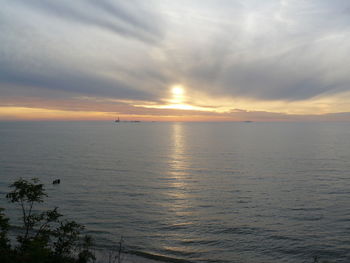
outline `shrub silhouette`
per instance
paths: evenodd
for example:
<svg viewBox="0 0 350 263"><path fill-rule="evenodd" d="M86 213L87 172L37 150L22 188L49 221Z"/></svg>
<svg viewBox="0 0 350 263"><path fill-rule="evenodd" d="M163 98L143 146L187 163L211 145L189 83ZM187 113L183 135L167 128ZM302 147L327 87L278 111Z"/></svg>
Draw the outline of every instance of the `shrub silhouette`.
<svg viewBox="0 0 350 263"><path fill-rule="evenodd" d="M21 218L22 224L20 233L16 236L17 242L16 246L11 246L8 236L9 224L9 219L5 216L3 208L0 208L0 261L5 263L9 262L14 263L18 262L35 263L39 262L52 263L76 263L85 263L96 260L91 250L92 242L91 237L87 236L82 237L81 232L84 228L82 225L74 221L62 220L62 214L58 213L58 208L41 212L36 212L34 208L36 204L42 203L47 196L43 184L39 183L38 179L34 178L30 180L26 180L21 178L9 186L14 189L5 196L9 202L20 205L21 213Z"/></svg>

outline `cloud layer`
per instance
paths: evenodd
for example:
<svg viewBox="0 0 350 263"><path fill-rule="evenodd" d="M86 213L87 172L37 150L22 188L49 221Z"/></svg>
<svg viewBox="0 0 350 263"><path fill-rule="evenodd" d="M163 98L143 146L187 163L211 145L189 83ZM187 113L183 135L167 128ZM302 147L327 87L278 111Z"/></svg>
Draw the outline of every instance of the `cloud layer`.
<svg viewBox="0 0 350 263"><path fill-rule="evenodd" d="M236 98L269 102L274 101L295 102L330 96L334 98L350 91L350 78L347 71L348 67L350 42L350 2L340 0L279 0L238 0L234 1L222 0L186 0L172 1L168 0L130 1L94 0L59 1L14 0L3 1L0 13L0 104L21 106L24 97L39 101L60 99L69 100L84 97L162 103L169 95L169 86L179 83L187 87L189 94L203 94L214 99L223 97L232 99L232 109L236 108L234 102ZM327 105L332 113L338 111L331 105Z"/></svg>

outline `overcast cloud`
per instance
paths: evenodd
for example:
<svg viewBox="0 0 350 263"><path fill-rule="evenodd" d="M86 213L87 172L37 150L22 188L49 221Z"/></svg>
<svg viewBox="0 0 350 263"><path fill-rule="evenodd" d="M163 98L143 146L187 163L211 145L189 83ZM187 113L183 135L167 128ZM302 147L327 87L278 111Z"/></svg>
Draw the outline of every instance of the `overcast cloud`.
<svg viewBox="0 0 350 263"><path fill-rule="evenodd" d="M126 1L98 0L1 0L0 19L0 92L2 99L9 97L31 96L43 99L53 99L60 94L66 98L81 96L152 101L159 101L166 96L170 85L180 83L192 90L215 96L239 97L270 101L274 100L297 101L350 91L350 78L348 72L350 57L350 2L338 0L263 0L181 0L177 1L163 0L130 0Z"/></svg>

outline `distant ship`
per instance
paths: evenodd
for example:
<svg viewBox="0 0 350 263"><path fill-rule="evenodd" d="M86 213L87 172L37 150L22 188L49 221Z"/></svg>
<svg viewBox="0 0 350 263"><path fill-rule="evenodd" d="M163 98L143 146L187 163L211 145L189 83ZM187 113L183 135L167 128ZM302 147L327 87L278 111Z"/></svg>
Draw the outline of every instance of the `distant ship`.
<svg viewBox="0 0 350 263"><path fill-rule="evenodd" d="M115 121L115 123L123 122L124 123L139 123L142 121L136 120L125 120L121 121L119 117L118 115L118 117Z"/></svg>

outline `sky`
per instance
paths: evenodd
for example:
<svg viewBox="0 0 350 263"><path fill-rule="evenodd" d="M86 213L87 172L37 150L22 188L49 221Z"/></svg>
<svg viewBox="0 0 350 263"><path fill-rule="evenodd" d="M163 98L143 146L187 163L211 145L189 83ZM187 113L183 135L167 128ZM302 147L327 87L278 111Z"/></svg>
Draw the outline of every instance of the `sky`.
<svg viewBox="0 0 350 263"><path fill-rule="evenodd" d="M140 0L0 0L0 120L112 120L119 116L123 120L161 121L350 121L350 33L350 2L345 0Z"/></svg>

